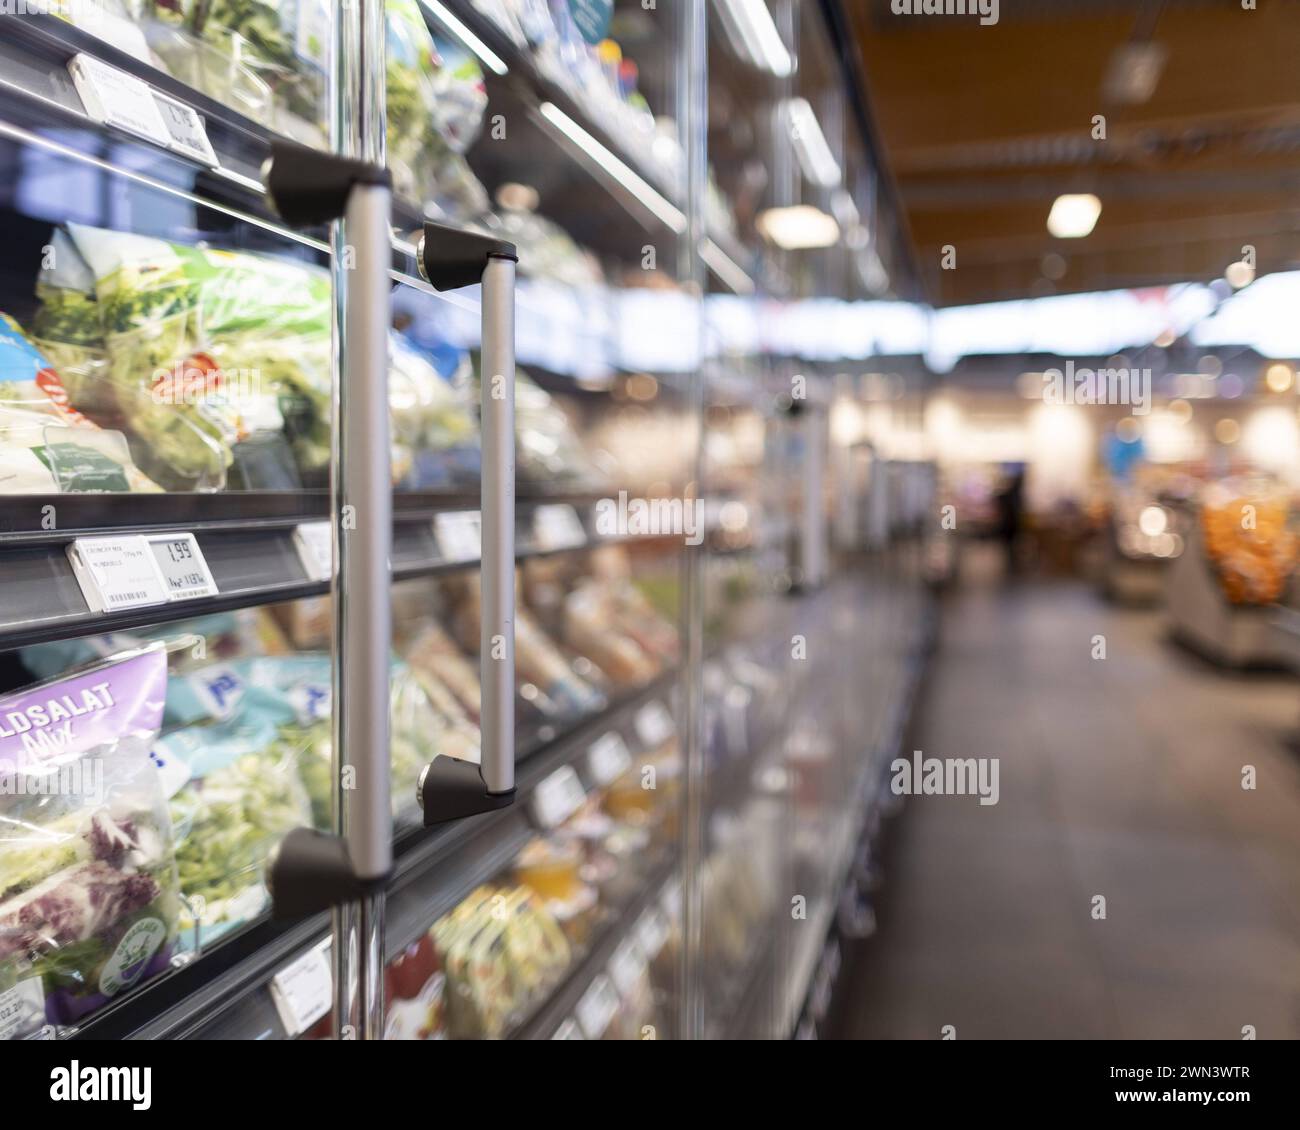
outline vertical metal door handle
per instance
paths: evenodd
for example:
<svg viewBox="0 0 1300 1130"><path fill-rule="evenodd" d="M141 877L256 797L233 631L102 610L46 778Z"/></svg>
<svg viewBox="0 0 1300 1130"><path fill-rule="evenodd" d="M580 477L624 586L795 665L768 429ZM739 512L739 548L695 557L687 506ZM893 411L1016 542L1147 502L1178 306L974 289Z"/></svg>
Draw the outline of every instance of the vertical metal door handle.
<svg viewBox="0 0 1300 1130"><path fill-rule="evenodd" d="M482 532L480 569L482 604L480 649L481 707L481 763L483 780L490 794L508 793L514 789L515 587L515 455L514 260L490 254L482 278L481 412L482 430L481 525Z"/></svg>
<svg viewBox="0 0 1300 1130"><path fill-rule="evenodd" d="M511 243L426 221L417 257L421 274L438 290L451 290L481 281L481 315L480 408L482 437L480 591L481 752L479 765L439 756L422 772L416 791L428 826L505 807L513 802L515 775L515 621L515 354L514 307L516 252Z"/></svg>

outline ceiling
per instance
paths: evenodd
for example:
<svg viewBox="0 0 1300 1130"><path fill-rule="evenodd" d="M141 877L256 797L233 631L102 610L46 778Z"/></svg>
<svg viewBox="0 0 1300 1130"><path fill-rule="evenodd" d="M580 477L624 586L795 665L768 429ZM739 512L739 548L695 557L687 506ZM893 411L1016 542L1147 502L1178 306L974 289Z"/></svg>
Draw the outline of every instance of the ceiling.
<svg viewBox="0 0 1300 1130"><path fill-rule="evenodd" d="M902 203L906 226L931 302L950 305L1097 289L1138 288L1219 277L1247 243L1256 248L1258 273L1300 267L1300 2L1262 0L1254 11L1227 0L1000 0L997 24L984 26L972 15L894 15L889 0L839 0L858 52L871 121ZM1055 196L1083 192L1099 196L1103 210L1091 235L1081 239L1053 239L1045 226ZM1161 59L1154 90L1142 99L1135 69L1115 57L1124 46ZM1105 116L1105 140L1093 140L1094 115ZM955 249L955 270L941 269L944 246Z"/></svg>

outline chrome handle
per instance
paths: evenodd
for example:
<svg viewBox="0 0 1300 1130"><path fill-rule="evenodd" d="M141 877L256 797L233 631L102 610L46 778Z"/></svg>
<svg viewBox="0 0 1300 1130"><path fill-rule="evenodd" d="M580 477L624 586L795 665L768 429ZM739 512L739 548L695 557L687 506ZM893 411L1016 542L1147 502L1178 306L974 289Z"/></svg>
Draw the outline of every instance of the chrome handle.
<svg viewBox="0 0 1300 1130"><path fill-rule="evenodd" d="M515 787L514 697L515 679L515 451L514 408L515 403L514 310L515 262L506 256L490 255L482 275L481 422L482 431L481 546L480 572L482 603L480 646L481 712L481 775L489 793L507 793Z"/></svg>

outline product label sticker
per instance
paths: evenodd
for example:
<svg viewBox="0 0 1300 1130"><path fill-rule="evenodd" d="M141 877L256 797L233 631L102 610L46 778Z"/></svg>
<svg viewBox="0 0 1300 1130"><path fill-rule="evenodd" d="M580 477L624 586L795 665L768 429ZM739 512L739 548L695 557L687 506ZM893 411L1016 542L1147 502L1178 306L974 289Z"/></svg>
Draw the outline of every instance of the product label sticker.
<svg viewBox="0 0 1300 1130"><path fill-rule="evenodd" d="M534 513L533 526L534 534L538 547L546 552L584 546L587 542L586 532L574 506L567 504L550 504L537 507Z"/></svg>
<svg viewBox="0 0 1300 1130"><path fill-rule="evenodd" d="M68 555L90 610L94 612L113 611L168 603L168 596L149 545L141 536L78 538L68 546Z"/></svg>
<svg viewBox="0 0 1300 1130"><path fill-rule="evenodd" d="M579 1001L575 1011L576 1018L584 1036L591 1040L599 1039L603 1036L619 1007L619 996L609 977L600 973L593 980L590 986Z"/></svg>
<svg viewBox="0 0 1300 1130"><path fill-rule="evenodd" d="M532 812L539 825L546 830L556 827L580 808L587 796L578 775L571 766L562 766L539 783L534 790L531 800Z"/></svg>
<svg viewBox="0 0 1300 1130"><path fill-rule="evenodd" d="M434 522L434 533L442 558L449 563L471 562L481 558L481 514L476 511L437 513Z"/></svg>
<svg viewBox="0 0 1300 1130"><path fill-rule="evenodd" d="M594 46L606 38L613 12L613 0L568 0L568 9L574 25L586 43Z"/></svg>
<svg viewBox="0 0 1300 1130"><path fill-rule="evenodd" d="M164 741L157 744L150 751L150 760L156 767L164 795L169 799L174 796L188 783L192 775L191 768L186 761L170 752Z"/></svg>
<svg viewBox="0 0 1300 1130"><path fill-rule="evenodd" d="M219 590L208 567L196 538L192 533L153 536L146 539L152 551L169 601L181 601L217 595Z"/></svg>
<svg viewBox="0 0 1300 1130"><path fill-rule="evenodd" d="M133 984L142 975L150 960L167 938L167 927L160 919L149 917L138 920L131 925L102 969L99 981L99 989L106 996L112 996Z"/></svg>
<svg viewBox="0 0 1300 1130"><path fill-rule="evenodd" d="M300 683L288 690L287 697L297 716L300 724L307 725L330 718L332 708L332 689L328 684Z"/></svg>
<svg viewBox="0 0 1300 1130"><path fill-rule="evenodd" d="M246 688L244 681L232 667L222 664L217 664L202 669L189 676L188 681L198 700L213 718L228 719L235 711L244 696Z"/></svg>
<svg viewBox="0 0 1300 1130"><path fill-rule="evenodd" d="M331 523L327 520L299 524L295 529L294 538L297 551L307 577L312 581L327 582L332 579L333 565L333 535Z"/></svg>
<svg viewBox="0 0 1300 1130"><path fill-rule="evenodd" d="M607 786L619 777L631 766L632 758L625 741L620 734L612 731L603 735L594 742L590 748L588 756L588 771L595 784L600 787Z"/></svg>
<svg viewBox="0 0 1300 1130"><path fill-rule="evenodd" d="M332 1005L332 976L327 952L317 945L273 975L271 983L271 994L284 1029L291 1038L300 1035L328 1013Z"/></svg>
<svg viewBox="0 0 1300 1130"><path fill-rule="evenodd" d="M655 749L675 735L675 726L672 715L664 704L657 699L641 707L635 715L634 724L637 736L646 748Z"/></svg>

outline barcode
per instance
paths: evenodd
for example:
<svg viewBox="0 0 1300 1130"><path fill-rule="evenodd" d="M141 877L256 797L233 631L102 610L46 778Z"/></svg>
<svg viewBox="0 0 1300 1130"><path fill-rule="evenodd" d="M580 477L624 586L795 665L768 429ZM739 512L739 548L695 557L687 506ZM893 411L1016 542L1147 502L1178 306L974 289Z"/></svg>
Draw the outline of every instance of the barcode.
<svg viewBox="0 0 1300 1130"><path fill-rule="evenodd" d="M108 598L108 603L121 603L142 600L148 597L148 592L145 590L137 590L131 592L110 594Z"/></svg>

